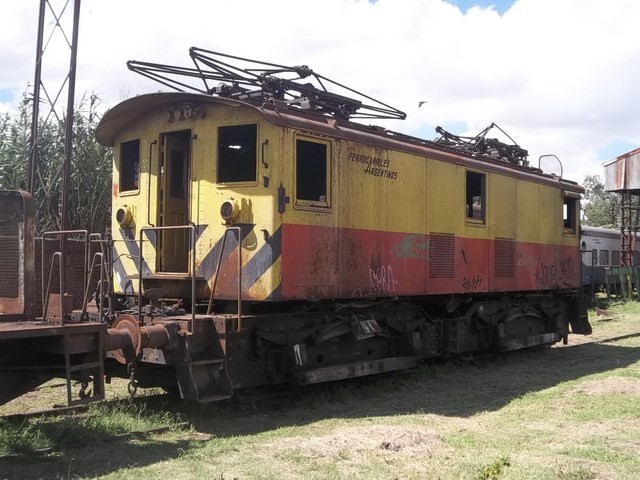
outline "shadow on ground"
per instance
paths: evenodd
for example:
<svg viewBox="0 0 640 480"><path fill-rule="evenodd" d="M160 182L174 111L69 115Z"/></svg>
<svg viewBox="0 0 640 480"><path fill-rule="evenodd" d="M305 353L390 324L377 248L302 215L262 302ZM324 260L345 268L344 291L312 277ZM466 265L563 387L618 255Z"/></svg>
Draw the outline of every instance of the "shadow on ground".
<svg viewBox="0 0 640 480"><path fill-rule="evenodd" d="M586 376L629 366L640 360L640 347L627 347L610 344L587 343L580 345L535 351L524 351L471 363L424 366L413 373L390 378L365 379L337 384L308 387L299 395L303 402L290 408L283 407L275 415L261 416L258 422L253 417L229 419L206 416L196 420L194 424L199 431L221 436L231 436L252 434L285 426L304 424L327 418L356 418L424 413L465 418L484 411L496 411L522 395L546 389L567 381L579 379Z"/></svg>
<svg viewBox="0 0 640 480"><path fill-rule="evenodd" d="M307 387L296 392L295 399L269 410L253 414L244 404L244 412L238 412L239 407L215 406L190 418L197 433L223 437L250 435L287 426L302 425L329 418L357 418L425 413L465 418L480 412L498 410L513 400L527 393L544 390L564 382L631 365L640 359L640 348L601 343L588 343L580 345L520 352L472 363L454 363L426 366L407 374L378 378L369 378L326 385ZM95 441L78 448L59 449L56 455L39 457L23 456L0 459L0 478L62 478L95 477L119 471L126 476L124 469L140 467L177 458L201 441L180 440L172 441L156 437L140 441ZM70 432L69 435L83 435L91 432ZM174 403L176 409L183 408Z"/></svg>

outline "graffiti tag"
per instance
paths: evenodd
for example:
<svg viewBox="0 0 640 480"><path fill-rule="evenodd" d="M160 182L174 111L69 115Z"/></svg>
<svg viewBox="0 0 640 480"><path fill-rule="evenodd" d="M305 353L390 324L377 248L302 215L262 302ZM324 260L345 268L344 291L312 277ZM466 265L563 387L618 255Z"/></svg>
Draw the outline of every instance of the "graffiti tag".
<svg viewBox="0 0 640 480"><path fill-rule="evenodd" d="M539 288L546 288L558 286L563 287L569 287L576 278L577 274L574 261L571 257L565 257L557 262L559 267L555 264L547 264L540 262L536 267L534 275L535 280Z"/></svg>
<svg viewBox="0 0 640 480"><path fill-rule="evenodd" d="M464 277L462 283L462 288L467 292L474 292L480 289L482 282L482 278L477 275L470 277Z"/></svg>
<svg viewBox="0 0 640 480"><path fill-rule="evenodd" d="M387 293L395 293L398 282L396 280L394 276L392 267L389 265L384 265L377 268L369 268L369 277L371 288L376 291Z"/></svg>
<svg viewBox="0 0 640 480"><path fill-rule="evenodd" d="M556 265L550 265L540 262L536 268L534 275L535 280L539 288L545 288L556 284L557 278L557 270Z"/></svg>
<svg viewBox="0 0 640 480"><path fill-rule="evenodd" d="M392 253L399 258L413 258L420 259L425 261L429 261L429 240L423 235L407 235L400 242L393 246Z"/></svg>
<svg viewBox="0 0 640 480"><path fill-rule="evenodd" d="M566 257L560 261L560 268L562 276L560 278L560 285L567 287L571 285L571 281L575 279L577 272L576 272L573 259L570 257Z"/></svg>

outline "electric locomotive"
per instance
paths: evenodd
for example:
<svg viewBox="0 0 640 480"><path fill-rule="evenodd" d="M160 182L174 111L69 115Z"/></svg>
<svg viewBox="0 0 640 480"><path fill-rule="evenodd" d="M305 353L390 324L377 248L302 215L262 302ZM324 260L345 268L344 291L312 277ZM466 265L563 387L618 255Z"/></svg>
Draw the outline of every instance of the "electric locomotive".
<svg viewBox="0 0 640 480"><path fill-rule="evenodd" d="M124 101L105 114L96 133L100 143L113 147L113 286L117 310L109 319L111 331L129 339L126 346L110 352L107 373L129 375L135 369L136 384L178 387L183 398L204 401L228 398L236 389L282 383L302 385L411 368L428 358L549 345L567 338L569 333L590 334L590 326L580 304L579 200L583 189L575 183L529 166L524 149L482 136L468 140L442 131L440 141L427 141L354 121L360 118L405 118L402 112L352 90L338 95L336 84L305 67L289 67L253 61L193 48L194 69L130 61L129 68L179 90L141 95ZM199 78L205 86L191 87L184 79Z"/></svg>

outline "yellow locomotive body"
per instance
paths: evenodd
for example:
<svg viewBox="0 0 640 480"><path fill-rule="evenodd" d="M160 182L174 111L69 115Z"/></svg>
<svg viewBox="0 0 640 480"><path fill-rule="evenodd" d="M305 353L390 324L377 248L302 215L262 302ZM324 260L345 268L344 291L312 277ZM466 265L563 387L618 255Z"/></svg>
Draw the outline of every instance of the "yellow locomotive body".
<svg viewBox="0 0 640 480"><path fill-rule="evenodd" d="M142 275L144 288L160 287L168 297L185 297L191 273L197 278L197 299L213 299L236 300L240 276L242 300L253 302L411 296L511 291L538 291L579 287L578 231L578 200L581 189L572 182L494 161L465 157L379 129L208 96L163 92L130 99L107 114L98 134L101 141L114 146L113 233L115 244L115 284L120 294L138 292L138 261L140 244L143 250ZM237 234L224 234L232 224L242 233L241 249L237 249ZM191 245L189 225L193 225L195 253ZM162 232L153 227L186 227Z"/></svg>
<svg viewBox="0 0 640 480"><path fill-rule="evenodd" d="M174 366L176 374L140 373L142 384L178 384L183 397L203 401L226 397L238 388L287 382L307 384L414 367L423 358L491 350L505 351L566 340L569 332L591 332L579 303L579 199L582 189L578 185L529 167L490 158L466 155L430 142L288 106L280 102L260 102L181 92L147 94L127 100L106 113L96 133L99 141L114 148L113 203L113 286L124 308L113 323L113 330L140 331L134 342L137 361L160 369ZM130 363L134 357L123 352L113 356L122 363ZM153 337L154 328L166 333Z"/></svg>

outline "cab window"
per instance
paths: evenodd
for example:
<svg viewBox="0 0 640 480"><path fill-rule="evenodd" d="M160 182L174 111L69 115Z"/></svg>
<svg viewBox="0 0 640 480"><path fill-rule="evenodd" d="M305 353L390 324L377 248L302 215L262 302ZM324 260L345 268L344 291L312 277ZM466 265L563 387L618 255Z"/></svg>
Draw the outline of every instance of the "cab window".
<svg viewBox="0 0 640 480"><path fill-rule="evenodd" d="M218 156L217 183L228 183L255 182L257 175L257 124L249 124L245 125L223 126L218 128Z"/></svg>
<svg viewBox="0 0 640 480"><path fill-rule="evenodd" d="M119 180L120 192L135 191L139 189L140 154L140 141L138 139L120 143L120 157Z"/></svg>
<svg viewBox="0 0 640 480"><path fill-rule="evenodd" d="M466 218L476 223L485 223L486 213L486 174L470 171L466 171Z"/></svg>
<svg viewBox="0 0 640 480"><path fill-rule="evenodd" d="M330 157L331 147L329 142L324 141L317 139L308 139L296 138L296 205L300 206L329 207L330 183Z"/></svg>

